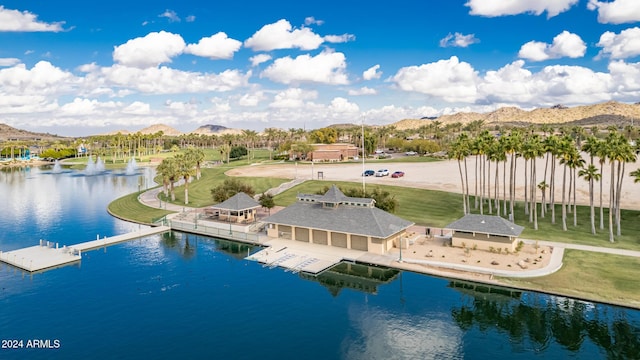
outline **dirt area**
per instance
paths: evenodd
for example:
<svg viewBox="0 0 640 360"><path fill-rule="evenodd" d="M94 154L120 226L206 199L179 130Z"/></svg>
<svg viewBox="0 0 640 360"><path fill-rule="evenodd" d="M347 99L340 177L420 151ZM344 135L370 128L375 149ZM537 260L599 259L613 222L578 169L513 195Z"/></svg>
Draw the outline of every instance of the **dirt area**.
<svg viewBox="0 0 640 360"><path fill-rule="evenodd" d="M365 186L378 184L393 185L451 192L461 192L461 182L457 160L445 160L434 162L402 163L391 163L369 162L364 164L355 162L336 164L292 164L254 165L231 169L226 174L230 176L253 176L295 179L321 179L327 181L348 181L360 183L364 180L361 176L363 169L370 169L374 170L385 168L392 173L397 170L404 171L406 176L399 178L393 178L389 176L379 177L372 176L364 178ZM634 184L628 173L640 168L640 163L627 163L622 195L621 206L626 209L640 210L640 184ZM576 196L578 205L589 205L588 182L579 178L576 182ZM516 194L524 194L524 159L517 163L518 175L516 181ZM603 202L606 206L608 201L610 174L610 166L605 165L602 178L604 191ZM556 196L558 202L561 198L563 171L562 166L556 166ZM474 160L470 158L467 162L469 184L473 187L475 182ZM539 159L536 165L540 181L544 172L545 164L544 159ZM502 169L500 168L499 180L502 188ZM491 171L494 175L494 165ZM494 176L490 179L493 184ZM471 194L475 189L470 189Z"/></svg>
<svg viewBox="0 0 640 360"><path fill-rule="evenodd" d="M551 248L547 246L540 246L536 249L536 245L523 245L521 249L516 253L509 253L503 252L499 253L480 250L467 249L452 247L449 240L437 236L433 237L421 236L405 249L402 249L402 258L407 260L407 258L453 264L462 264L498 270L504 270L513 271L541 269L548 265L551 257ZM390 253L399 255L399 250L395 247Z"/></svg>

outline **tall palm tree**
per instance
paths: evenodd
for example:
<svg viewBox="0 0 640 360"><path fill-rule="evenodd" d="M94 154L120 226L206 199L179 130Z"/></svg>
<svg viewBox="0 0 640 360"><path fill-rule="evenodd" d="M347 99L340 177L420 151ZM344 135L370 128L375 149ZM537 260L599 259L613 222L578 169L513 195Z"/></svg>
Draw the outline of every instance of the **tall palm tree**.
<svg viewBox="0 0 640 360"><path fill-rule="evenodd" d="M569 166L571 171L571 176L570 176L572 184L571 188L573 189L573 223L574 226L577 226L577 213L576 194L576 190L577 168L583 168L585 162L580 153L577 149L572 154L569 162Z"/></svg>
<svg viewBox="0 0 640 360"><path fill-rule="evenodd" d="M592 234L596 234L595 220L594 199L594 181L600 181L601 175L598 171L597 167L593 164L589 164L586 168L580 170L578 175L586 180L589 184L590 216L591 226L591 230Z"/></svg>
<svg viewBox="0 0 640 360"><path fill-rule="evenodd" d="M185 202L184 200L185 205L189 203L188 192L189 183L190 179L195 173L195 160L187 153L183 154L177 154L175 157L176 166L177 170L177 175L184 180L184 186Z"/></svg>
<svg viewBox="0 0 640 360"><path fill-rule="evenodd" d="M205 156L204 152L201 148L189 147L186 153L193 161L195 165L195 173L196 179L200 180L201 174L201 166L204 160Z"/></svg>
<svg viewBox="0 0 640 360"><path fill-rule="evenodd" d="M169 157L162 160L161 164L158 166L157 171L163 178L163 183L165 178L168 182L169 188L169 192L171 197L171 201L175 201L174 185L178 178L178 169L176 161L174 157ZM167 196L166 191L165 192L165 196Z"/></svg>
<svg viewBox="0 0 640 360"><path fill-rule="evenodd" d="M521 147L522 141L522 134L519 130L515 130L510 132L505 141L505 145L504 149L507 154L509 154L510 160L510 167L509 190L509 207L510 205L509 214L510 219L513 223L515 220L514 211L515 193L516 167L516 162Z"/></svg>
<svg viewBox="0 0 640 360"><path fill-rule="evenodd" d="M459 172L461 180L463 200L463 213L468 215L470 208L469 210L468 189L468 177L466 182L465 180L465 176L467 172L466 164L466 160L470 153L469 144L469 139L467 135L463 133L452 143L448 153L450 159L456 159L458 163ZM464 174L463 175L462 165L463 161L465 166Z"/></svg>

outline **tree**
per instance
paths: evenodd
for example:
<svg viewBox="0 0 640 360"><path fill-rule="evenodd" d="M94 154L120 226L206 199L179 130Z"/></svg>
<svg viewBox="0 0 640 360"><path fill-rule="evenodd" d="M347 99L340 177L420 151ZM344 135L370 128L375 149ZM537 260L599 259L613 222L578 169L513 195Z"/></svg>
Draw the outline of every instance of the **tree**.
<svg viewBox="0 0 640 360"><path fill-rule="evenodd" d="M267 208L270 216L270 210L275 206L275 202L273 196L269 193L262 193L258 201L263 208Z"/></svg>
<svg viewBox="0 0 640 360"><path fill-rule="evenodd" d="M233 146L230 151L229 153L229 157L235 159L237 159L248 154L247 148L243 146Z"/></svg>
<svg viewBox="0 0 640 360"><path fill-rule="evenodd" d="M461 182L463 201L463 214L469 214L468 189L468 182L465 182L465 177L463 173L462 166L463 161L465 165L465 175L467 170L466 165L466 158L470 155L469 144L469 140L467 135L463 133L452 143L448 152L448 158L457 160Z"/></svg>
<svg viewBox="0 0 640 360"><path fill-rule="evenodd" d="M332 144L336 142L338 137L337 130L334 128L329 127L325 127L311 132L310 137L312 142L315 143Z"/></svg>
<svg viewBox="0 0 640 360"><path fill-rule="evenodd" d="M156 172L160 173L163 178L167 178L169 185L169 190L171 198L171 201L175 201L174 185L178 178L179 177L177 164L175 158L171 157L164 159L158 167Z"/></svg>
<svg viewBox="0 0 640 360"><path fill-rule="evenodd" d="M201 174L201 166L204 160L205 156L205 155L202 149L193 147L189 147L186 153L189 158L194 162L196 171L195 173L196 179L200 180Z"/></svg>
<svg viewBox="0 0 640 360"><path fill-rule="evenodd" d="M195 160L188 154L179 154L175 156L175 160L177 169L177 176L184 179L184 184L185 204L189 204L188 191L189 183L190 179L195 173Z"/></svg>
<svg viewBox="0 0 640 360"><path fill-rule="evenodd" d="M597 167L593 164L589 164L586 168L580 170L578 175L588 181L589 185L590 214L591 228L592 234L596 235L595 221L594 198L594 181L600 181L601 175L598 171Z"/></svg>
<svg viewBox="0 0 640 360"><path fill-rule="evenodd" d="M213 198L213 202L220 203L240 192L247 194L249 196L253 197L255 193L253 189L250 185L246 184L235 178L226 178L223 183L216 187L210 190Z"/></svg>

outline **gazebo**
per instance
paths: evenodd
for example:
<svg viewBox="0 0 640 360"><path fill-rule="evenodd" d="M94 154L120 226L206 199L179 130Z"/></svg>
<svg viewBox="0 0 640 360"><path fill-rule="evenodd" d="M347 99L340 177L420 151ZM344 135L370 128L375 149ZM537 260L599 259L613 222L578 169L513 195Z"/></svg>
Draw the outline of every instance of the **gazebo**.
<svg viewBox="0 0 640 360"><path fill-rule="evenodd" d="M205 210L205 213L211 216L217 216L219 220L234 223L248 224L255 221L257 211L261 206L258 202L243 192L239 192L225 201L210 207Z"/></svg>

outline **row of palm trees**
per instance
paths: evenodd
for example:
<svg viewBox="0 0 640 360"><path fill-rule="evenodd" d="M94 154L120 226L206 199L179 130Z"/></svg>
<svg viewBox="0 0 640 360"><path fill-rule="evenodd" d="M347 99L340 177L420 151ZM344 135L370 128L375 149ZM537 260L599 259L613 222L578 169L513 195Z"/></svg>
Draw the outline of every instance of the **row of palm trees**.
<svg viewBox="0 0 640 360"><path fill-rule="evenodd" d="M183 180L184 186L185 204L189 204L188 189L189 183L193 177L200 180L201 172L201 166L205 157L203 150L195 147L189 147L184 153L180 153L168 158L163 159L156 169L158 175L162 178L163 190L165 198L171 197L171 201L175 201L175 195L174 188L176 182Z"/></svg>
<svg viewBox="0 0 640 360"><path fill-rule="evenodd" d="M556 133L551 128L544 128L550 132L530 132L516 129L498 137L485 129L473 138L466 133L459 134L450 145L448 152L449 157L457 160L462 189L464 214L471 212L470 195L469 169L468 158L475 158L474 206L482 215L487 204L489 213L508 215L513 221L516 196L524 200L524 213L532 224L534 229L538 229L538 212L542 218L550 211L552 224L556 222L556 167L560 166L562 172L561 195L562 229L567 231L567 213L573 213L573 225L577 226L576 184L579 177L589 182L591 232L596 235L595 208L595 184L599 182L600 229L604 229L603 178L605 164L610 167L609 204L609 241L614 242L614 224L617 236L621 235L620 222L621 218L620 205L625 164L636 161L638 148L614 127L604 136L594 129L583 139L572 132ZM516 178L518 174L518 164L524 162L524 192L516 195ZM640 182L640 170L629 173L636 182ZM539 159L544 159L544 169L538 169ZM589 163L584 162L583 154L588 155ZM500 179L500 168L502 168L502 179Z"/></svg>

